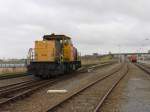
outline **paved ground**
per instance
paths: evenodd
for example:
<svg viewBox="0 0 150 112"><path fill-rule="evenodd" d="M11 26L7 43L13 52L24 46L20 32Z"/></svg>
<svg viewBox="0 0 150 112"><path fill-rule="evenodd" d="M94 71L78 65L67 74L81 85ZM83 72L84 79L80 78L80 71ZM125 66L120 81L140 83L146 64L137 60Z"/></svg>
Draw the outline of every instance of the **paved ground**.
<svg viewBox="0 0 150 112"><path fill-rule="evenodd" d="M130 69L129 73L125 78L109 97L104 104L101 111L104 112L150 112L150 76L139 69L134 65L130 65Z"/></svg>

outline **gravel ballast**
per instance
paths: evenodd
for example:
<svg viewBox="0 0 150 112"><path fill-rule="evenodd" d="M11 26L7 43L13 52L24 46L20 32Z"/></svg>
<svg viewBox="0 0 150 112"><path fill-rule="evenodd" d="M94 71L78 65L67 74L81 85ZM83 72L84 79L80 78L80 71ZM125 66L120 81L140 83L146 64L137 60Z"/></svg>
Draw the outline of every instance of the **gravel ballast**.
<svg viewBox="0 0 150 112"><path fill-rule="evenodd" d="M69 79L64 80L55 84L55 85L48 87L41 89L43 90L38 91L30 96L22 100L20 100L16 102L10 103L10 105L8 105L2 108L1 110L9 111L14 112L43 112L47 111L50 107L62 100L67 96L70 94L71 94L83 86L84 86L89 83L98 78L103 76L108 72L114 71L115 70L120 66L122 66L119 64L116 64L109 66L92 71L88 73L82 73L79 75L73 77ZM49 94L48 95L47 90L53 90L55 89L65 89L69 92L62 94Z"/></svg>

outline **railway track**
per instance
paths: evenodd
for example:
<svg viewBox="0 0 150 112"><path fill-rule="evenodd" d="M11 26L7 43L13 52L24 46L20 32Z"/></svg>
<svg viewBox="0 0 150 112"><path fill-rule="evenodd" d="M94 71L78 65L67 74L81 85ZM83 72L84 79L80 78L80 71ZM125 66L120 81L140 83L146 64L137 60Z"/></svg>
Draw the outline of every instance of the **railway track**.
<svg viewBox="0 0 150 112"><path fill-rule="evenodd" d="M16 88L20 86L23 86L29 83L31 83L35 81L35 82L40 80L41 79L37 80L33 80L35 79L32 80L24 81L12 84L0 87L0 91L5 90L12 88Z"/></svg>
<svg viewBox="0 0 150 112"><path fill-rule="evenodd" d="M116 61L112 62L107 62L100 64L95 64L91 66L90 65L88 66L84 66L77 71L77 72L82 73L90 71L94 69L96 69L100 67L103 67L111 65L116 63Z"/></svg>
<svg viewBox="0 0 150 112"><path fill-rule="evenodd" d="M48 80L31 80L27 81L14 84L5 86L4 87L0 87L0 106L3 106L4 104L8 104L9 102L14 101L20 98L24 98L26 96L30 95L34 92L42 88L53 84L57 82L68 78L73 77L73 75L65 75L63 76L62 76L56 79L57 78L55 78ZM114 63L107 63L100 65L96 65L92 67L89 68L90 69L92 68L93 69L101 66L105 66L113 64ZM82 73L84 72L82 71L86 72L89 70L88 69L87 67L86 70L86 71L85 70L85 69L81 69L82 70L77 71L77 73Z"/></svg>
<svg viewBox="0 0 150 112"><path fill-rule="evenodd" d="M136 66L145 72L150 75L150 67L148 65L140 63L135 63Z"/></svg>
<svg viewBox="0 0 150 112"><path fill-rule="evenodd" d="M4 88L0 90L0 106L1 106L10 102L11 101L17 100L19 98L23 98L28 95L30 95L34 92L42 88L43 87L47 86L56 82L61 79L56 79L54 80L47 80L35 81L27 82L23 84L23 82L21 85L17 86L17 85L13 87L9 87L5 89Z"/></svg>
<svg viewBox="0 0 150 112"><path fill-rule="evenodd" d="M95 108L93 112L100 112L100 109L109 95L110 95L113 90L119 83L128 73L129 69L128 64L127 66L127 71L124 73L126 74L124 74L113 84L111 88L109 88L109 89L103 97L99 102Z"/></svg>
<svg viewBox="0 0 150 112"><path fill-rule="evenodd" d="M117 85L125 76L128 72L128 65L124 65L112 73L110 73L107 75L98 79L82 88L74 93L67 97L63 100L52 106L47 112L62 112L79 111L86 112L90 110L90 111L93 110L94 112L98 112L100 109L105 100L112 91ZM112 79L116 77L113 76L117 76L118 74L118 77L113 82L110 86L105 92L102 96L99 96L99 95L101 92L97 90L99 86L100 88L102 83L102 82L106 84L107 84L107 81ZM82 109L85 105L85 108L89 108L91 109L87 110ZM79 101L81 103L82 101L83 105L83 107L80 103L79 105ZM89 106L91 100L92 104L91 102L92 106L90 104ZM94 98L94 100L92 99L89 98ZM93 104L93 103L95 103L94 107ZM121 75L122 70L123 72ZM72 103L77 102L74 104ZM97 100L98 99L100 100Z"/></svg>

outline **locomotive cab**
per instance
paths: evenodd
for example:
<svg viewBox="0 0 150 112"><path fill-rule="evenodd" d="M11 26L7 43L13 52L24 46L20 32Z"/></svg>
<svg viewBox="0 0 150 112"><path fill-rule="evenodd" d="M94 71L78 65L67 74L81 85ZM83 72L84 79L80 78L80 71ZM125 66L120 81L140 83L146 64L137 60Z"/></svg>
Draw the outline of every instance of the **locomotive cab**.
<svg viewBox="0 0 150 112"><path fill-rule="evenodd" d="M81 62L79 58L77 50L73 45L70 37L63 35L58 35L52 34L50 35L45 35L43 36L43 40L39 41L35 41L35 47L31 53L31 49L29 54L31 54L33 55L28 56L30 61L30 63L28 66L28 71L29 73L39 77L46 78L47 78L61 74L67 73L72 71L76 70L81 67Z"/></svg>

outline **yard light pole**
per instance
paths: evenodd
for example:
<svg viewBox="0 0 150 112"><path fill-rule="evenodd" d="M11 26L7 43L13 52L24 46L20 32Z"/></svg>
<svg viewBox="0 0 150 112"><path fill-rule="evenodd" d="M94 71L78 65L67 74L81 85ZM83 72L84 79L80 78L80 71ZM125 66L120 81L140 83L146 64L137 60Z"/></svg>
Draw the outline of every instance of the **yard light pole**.
<svg viewBox="0 0 150 112"><path fill-rule="evenodd" d="M118 50L119 60L118 60L120 64L121 60L121 55L120 46L121 48L120 44L116 45L118 46Z"/></svg>

